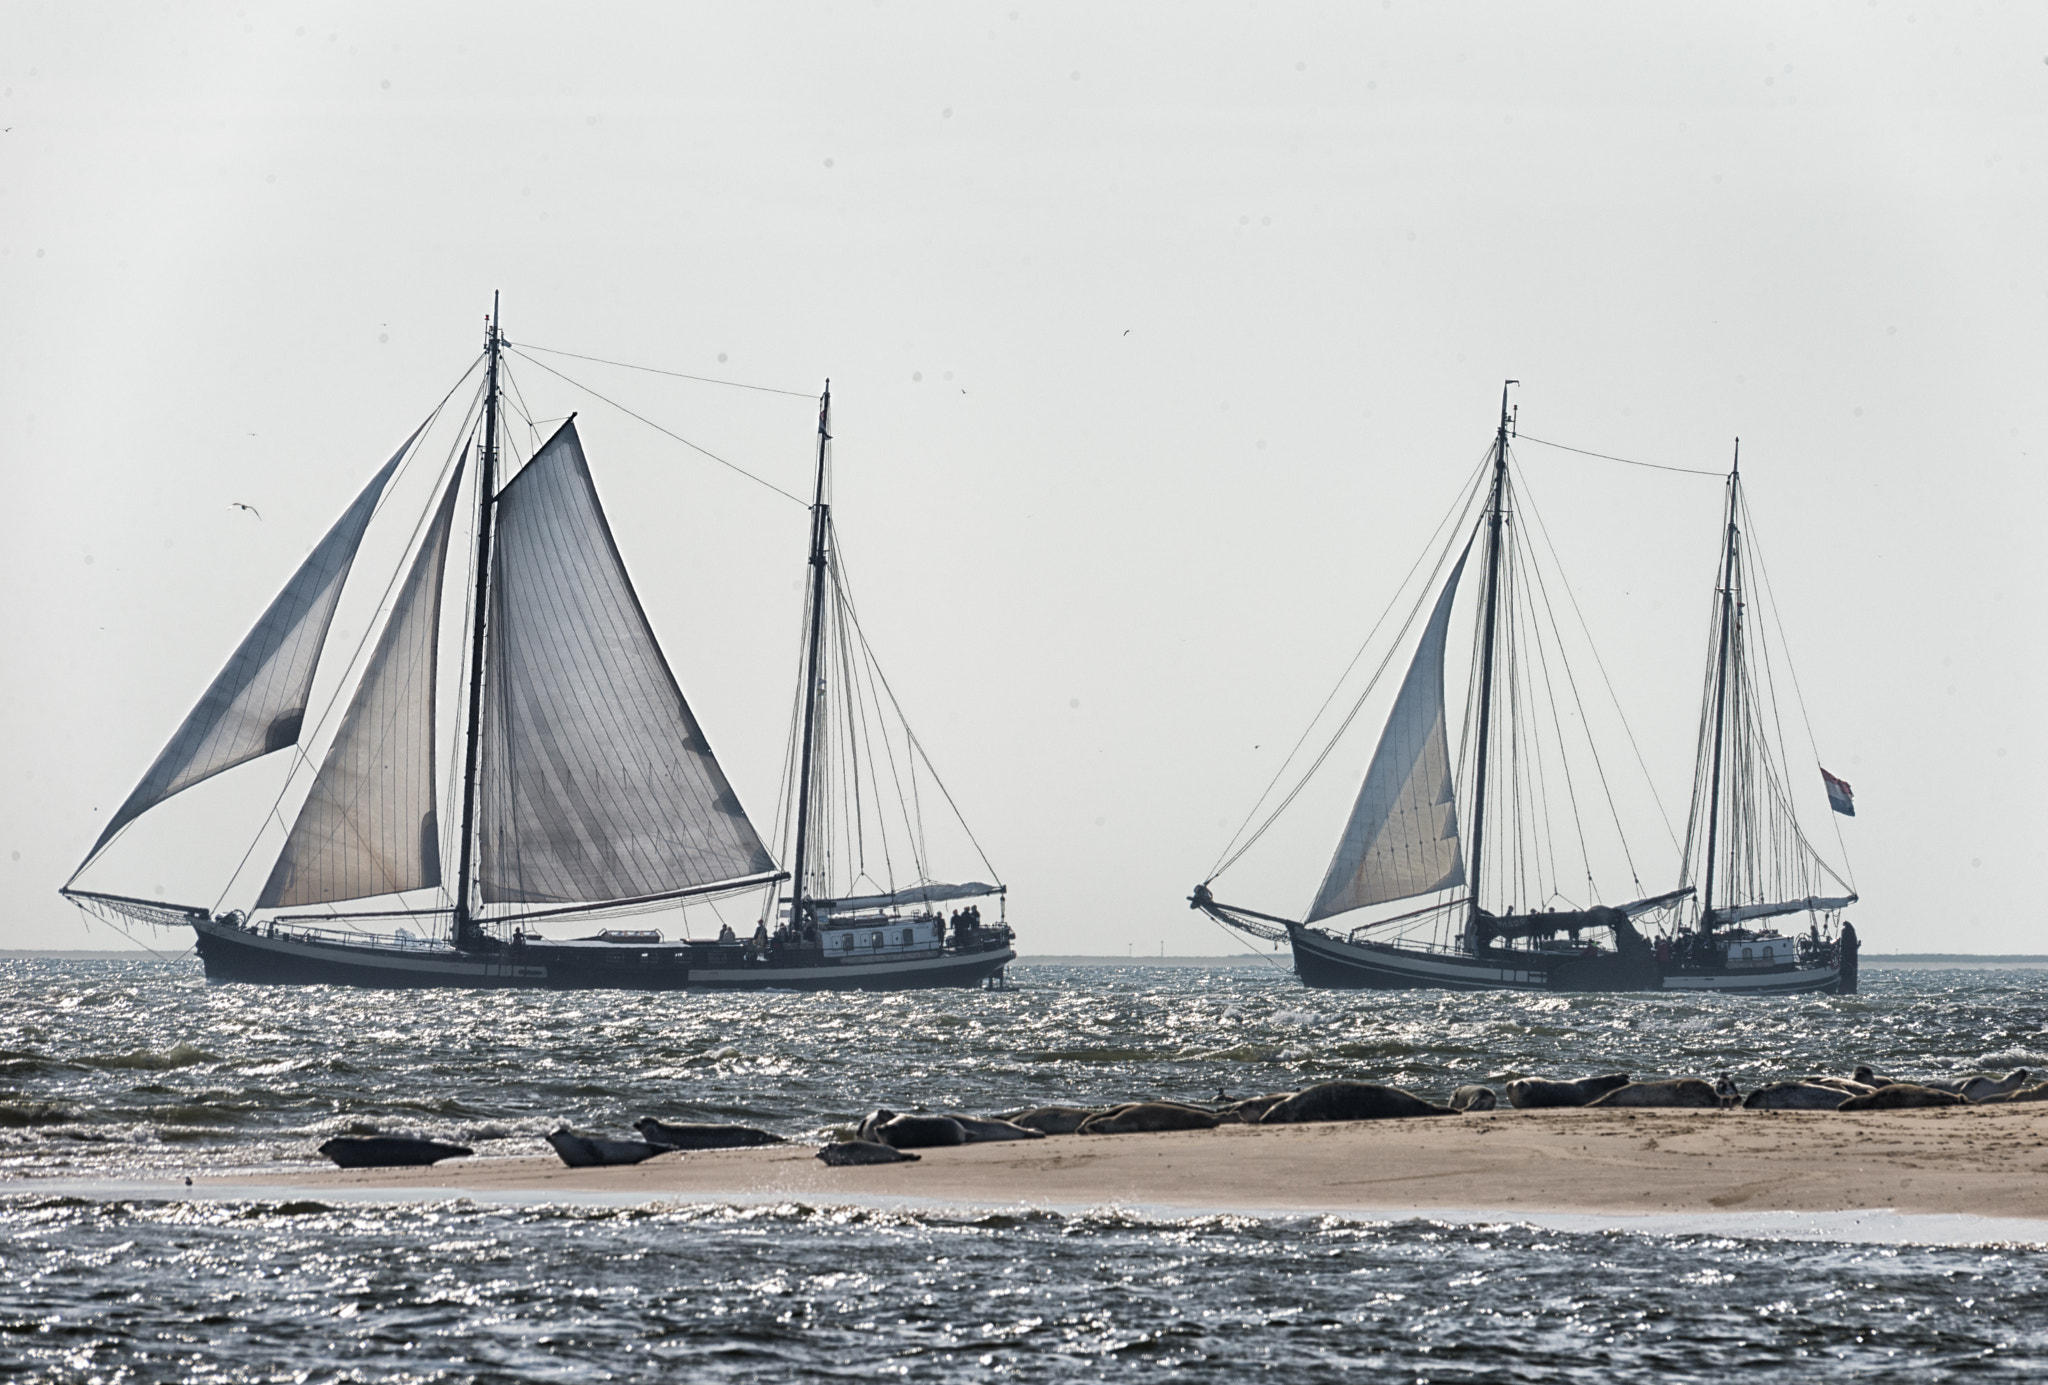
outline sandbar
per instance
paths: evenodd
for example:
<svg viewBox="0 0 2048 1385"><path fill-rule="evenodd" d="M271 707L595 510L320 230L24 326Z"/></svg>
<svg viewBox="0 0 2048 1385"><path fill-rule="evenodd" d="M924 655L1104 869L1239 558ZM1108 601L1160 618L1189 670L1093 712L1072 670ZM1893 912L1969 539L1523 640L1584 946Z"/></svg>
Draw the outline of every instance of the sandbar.
<svg viewBox="0 0 2048 1385"><path fill-rule="evenodd" d="M570 1170L551 1155L453 1160L430 1168L343 1171L322 1165L199 1177L180 1195L210 1197L299 1195L618 1203L758 1201L1064 1208L1120 1205L1273 1214L1376 1215L1484 1208L1507 1214L1662 1214L1668 1216L1843 1212L1873 1210L2048 1222L2048 1102L1870 1113L1706 1111L1509 1110L1407 1120L1221 1127L1208 1131L1062 1137L923 1150L916 1164L827 1168L806 1145L662 1155L634 1166ZM28 1191L41 1180L8 1179L0 1191Z"/></svg>

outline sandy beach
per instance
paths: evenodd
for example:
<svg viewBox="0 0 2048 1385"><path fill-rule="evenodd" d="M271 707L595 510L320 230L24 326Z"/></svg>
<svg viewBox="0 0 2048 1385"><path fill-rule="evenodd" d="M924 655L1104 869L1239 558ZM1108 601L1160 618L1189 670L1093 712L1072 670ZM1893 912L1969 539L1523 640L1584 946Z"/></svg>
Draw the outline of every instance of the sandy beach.
<svg viewBox="0 0 2048 1385"><path fill-rule="evenodd" d="M809 1146L664 1155L632 1167L569 1170L552 1156L451 1161L434 1168L348 1171L322 1167L197 1179L192 1194L217 1197L289 1188L311 1194L631 1200L883 1199L979 1207L1145 1205L1292 1213L1489 1208L1520 1212L1676 1213L1894 1211L2048 1220L2048 1104L1858 1114L1726 1111L1501 1111L1430 1119L1275 1126L1225 1126L1212 1131L1055 1138L924 1150L919 1163L836 1169L820 1164Z"/></svg>

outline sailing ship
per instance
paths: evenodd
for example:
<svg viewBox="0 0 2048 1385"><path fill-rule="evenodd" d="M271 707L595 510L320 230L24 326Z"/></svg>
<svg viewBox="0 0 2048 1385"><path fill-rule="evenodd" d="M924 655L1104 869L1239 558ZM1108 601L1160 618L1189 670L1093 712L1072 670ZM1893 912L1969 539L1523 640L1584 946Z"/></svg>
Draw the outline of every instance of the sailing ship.
<svg viewBox="0 0 2048 1385"><path fill-rule="evenodd" d="M915 877L832 898L814 888L834 878L818 788L834 763L822 689L835 592L843 594L827 500L831 389L820 398L802 679L797 698L792 870L782 872L739 801L664 656L616 545L572 414L501 483L504 339L493 302L477 390L422 515L393 514L400 476L421 466L432 415L377 472L276 597L101 834L61 893L94 918L191 929L209 980L386 987L889 989L976 985L999 978L1015 953L1008 923L943 904L1006 895L1003 885L932 880L921 851L904 862ZM243 764L287 752L293 768L272 818L292 825L266 852L267 827L213 905L177 903L85 884L130 826L183 791ZM348 633L331 630L349 584L382 579L352 570L374 522L412 526L379 605L382 632L362 638L326 708L311 715L316 673ZM603 928L564 940L542 931L743 898L763 899L750 939L723 924L716 939L668 938L659 928ZM450 793L437 767L444 749L436 724L445 662L461 681L460 773ZM442 639L444 591L466 529L473 582L460 638ZM444 839L443 802L458 808L452 844Z"/></svg>
<svg viewBox="0 0 2048 1385"><path fill-rule="evenodd" d="M1635 897L1612 902L1567 897L1554 865L1545 881L1543 860L1564 833L1545 819L1544 771L1523 727L1514 726L1500 755L1500 724L1537 697L1527 654L1546 622L1519 618L1511 604L1517 593L1542 590L1517 554L1518 513L1508 445L1516 427L1506 388L1474 523L1454 525L1436 563L1435 596L1329 866L1307 911L1298 919L1222 902L1211 887L1289 807L1335 748L1349 717L1296 785L1192 893L1189 905L1243 935L1291 946L1297 975L1309 986L1332 988L1594 991L1853 992L1857 986L1854 926L1835 920L1855 896L1783 889L1831 872L1799 831L1783 774L1771 756L1763 699L1747 656L1738 473L1728 476L1726 548L1721 564L1686 861L1693 862L1673 889L1645 893L1630 861ZM1456 597L1475 555L1479 589L1464 732L1453 760L1445 693L1445 664ZM1807 934L1794 936L1744 926L1752 921L1800 911L1815 916ZM1558 715L1553 704L1551 726L1586 720Z"/></svg>

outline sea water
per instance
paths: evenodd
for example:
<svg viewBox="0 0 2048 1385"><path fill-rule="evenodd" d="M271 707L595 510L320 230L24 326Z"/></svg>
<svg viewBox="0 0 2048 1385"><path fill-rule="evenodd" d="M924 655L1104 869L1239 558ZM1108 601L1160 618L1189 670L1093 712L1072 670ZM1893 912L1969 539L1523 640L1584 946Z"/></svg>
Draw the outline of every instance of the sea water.
<svg viewBox="0 0 2048 1385"><path fill-rule="evenodd" d="M1553 996L1311 992L1274 968L1014 967L1011 991L848 995L464 994L208 986L193 964L16 961L0 966L0 1379L195 1380L730 1378L1094 1379L1142 1372L1299 1378L1680 1380L1711 1375L2021 1378L2048 1368L2048 1255L2028 1246L1916 1244L1914 1237L1781 1240L1754 1219L1717 1229L1574 1229L1515 1222L1177 1215L1148 1208L1032 1213L797 1205L560 1206L60 1196L56 1187L254 1168L287 1176L329 1135L380 1130L456 1139L484 1154L545 1152L538 1135L562 1122L622 1134L636 1115L743 1121L814 1139L873 1106L989 1111L1038 1102L1250 1094L1345 1075L1434 1092L1523 1073L1732 1073L1741 1086L1866 1062L1893 1076L2048 1066L2048 972L1866 970L1858 997Z"/></svg>

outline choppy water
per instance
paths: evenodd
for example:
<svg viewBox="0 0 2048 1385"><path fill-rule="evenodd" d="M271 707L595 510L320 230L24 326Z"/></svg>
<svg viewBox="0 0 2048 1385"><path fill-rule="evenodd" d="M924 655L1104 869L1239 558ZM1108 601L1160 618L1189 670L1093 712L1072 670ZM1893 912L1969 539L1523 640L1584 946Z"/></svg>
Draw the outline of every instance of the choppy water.
<svg viewBox="0 0 2048 1385"><path fill-rule="evenodd" d="M301 1164L328 1134L377 1129L457 1138L484 1153L541 1152L536 1136L562 1121L622 1133L634 1115L744 1119L794 1135L819 1134L877 1104L986 1111L1037 1101L1254 1093L1342 1075L1429 1091L1532 1072L1734 1073L1744 1085L1864 1061L1904 1076L2048 1066L2048 972L1868 971L1859 997L1493 996L1308 992L1285 974L1247 969L1013 968L1016 990L866 996L389 993L207 986L195 968L137 963L0 961L0 1379L641 1379L685 1371L719 1377L1095 1378L1148 1369L1297 1378L1672 1379L1720 1374L2022 1377L2048 1364L2048 1257L2026 1249L1892 1247L1291 1218L1151 1220L1124 1214L971 1217L800 1207L602 1208L86 1201L40 1195L32 1181Z"/></svg>

